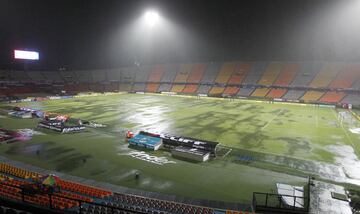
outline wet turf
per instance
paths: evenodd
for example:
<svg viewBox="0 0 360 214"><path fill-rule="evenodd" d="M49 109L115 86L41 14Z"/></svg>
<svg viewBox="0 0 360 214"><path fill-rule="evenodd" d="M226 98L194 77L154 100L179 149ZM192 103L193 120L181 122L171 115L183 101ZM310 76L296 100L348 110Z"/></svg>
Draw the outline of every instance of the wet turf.
<svg viewBox="0 0 360 214"><path fill-rule="evenodd" d="M326 148L332 145L352 145L352 141L358 140L358 136L350 133L339 126L334 109L294 105L272 104L241 100L232 101L217 99L199 99L168 96L123 94L80 98L32 103L22 103L21 105L70 115L77 118L81 118L107 124L108 127L101 129L89 129L85 133L73 134L58 134L50 131L40 130L46 135L36 135L29 141L0 146L0 151L2 155L42 167L111 183L147 190L193 197L231 201L250 202L253 191L273 191L276 182L299 184L304 183L307 179L263 169L269 166L269 159L281 165L302 163L296 160L316 161L334 163L337 156ZM124 140L124 132L129 129L136 131L145 129L216 141L225 146L233 148L233 152L228 157L201 164L190 163L172 158L168 152L147 152L148 154L169 159L176 162L176 164L157 165L133 158L126 154L134 149L128 148ZM26 120L11 118L0 118L0 126L10 129L35 128L38 120L34 119ZM257 158L260 163L248 164L238 163L233 159L239 154L251 154ZM141 172L141 179L135 182L134 175L137 171Z"/></svg>

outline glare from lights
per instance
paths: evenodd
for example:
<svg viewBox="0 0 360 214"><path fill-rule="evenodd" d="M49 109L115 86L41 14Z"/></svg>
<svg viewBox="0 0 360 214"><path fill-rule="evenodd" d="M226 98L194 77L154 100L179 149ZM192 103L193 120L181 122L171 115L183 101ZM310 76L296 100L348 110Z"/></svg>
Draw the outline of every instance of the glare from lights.
<svg viewBox="0 0 360 214"><path fill-rule="evenodd" d="M35 60L39 60L39 52L33 51L18 50L14 50L14 58L17 59Z"/></svg>
<svg viewBox="0 0 360 214"><path fill-rule="evenodd" d="M145 20L150 27L152 27L156 25L158 23L159 19L160 18L158 13L154 11L147 11L145 14Z"/></svg>

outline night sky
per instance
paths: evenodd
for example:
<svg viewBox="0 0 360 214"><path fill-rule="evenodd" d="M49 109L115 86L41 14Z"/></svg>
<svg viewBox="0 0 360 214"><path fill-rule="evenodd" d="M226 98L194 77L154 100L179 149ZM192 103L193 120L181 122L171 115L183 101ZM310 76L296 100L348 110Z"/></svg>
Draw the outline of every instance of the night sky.
<svg viewBox="0 0 360 214"><path fill-rule="evenodd" d="M27 49L40 51L41 61L29 65L29 69L50 70L64 66L69 69L109 68L123 66L132 66L136 62L143 64L229 60L281 60L291 61L314 60L360 61L360 4L353 5L357 0L185 0L142 1L138 0L60 0L0 0L0 68L19 69L23 63L12 59L12 49ZM141 40L147 36L133 37L129 32L129 26L149 8L159 11L161 17L171 22L176 30L168 37L163 36L166 28L153 33L150 46Z"/></svg>

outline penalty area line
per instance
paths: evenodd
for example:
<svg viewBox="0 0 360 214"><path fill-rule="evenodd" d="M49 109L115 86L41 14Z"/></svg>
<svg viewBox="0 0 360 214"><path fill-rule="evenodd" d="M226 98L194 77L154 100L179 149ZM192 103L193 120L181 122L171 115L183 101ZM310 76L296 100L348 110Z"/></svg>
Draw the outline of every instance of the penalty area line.
<svg viewBox="0 0 360 214"><path fill-rule="evenodd" d="M282 110L279 112L266 123L260 130L262 131L275 119L282 113L284 109L280 109Z"/></svg>

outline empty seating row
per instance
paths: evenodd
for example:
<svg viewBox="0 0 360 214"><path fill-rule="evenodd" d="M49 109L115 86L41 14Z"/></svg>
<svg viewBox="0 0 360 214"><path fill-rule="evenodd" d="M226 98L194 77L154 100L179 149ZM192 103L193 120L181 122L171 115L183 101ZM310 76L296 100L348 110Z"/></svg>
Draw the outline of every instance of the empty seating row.
<svg viewBox="0 0 360 214"><path fill-rule="evenodd" d="M265 71L261 77L261 78L258 82L258 84L263 85L272 85L278 76L280 72L284 66L284 64L282 63L272 63L268 65Z"/></svg>
<svg viewBox="0 0 360 214"><path fill-rule="evenodd" d="M74 192L83 194L99 198L104 198L104 197L112 195L112 192L108 191L107 191L93 187L92 187L77 183L63 180L58 178L57 181L57 185L58 185L63 189L68 190Z"/></svg>
<svg viewBox="0 0 360 214"><path fill-rule="evenodd" d="M173 82L176 83L185 83L187 80L193 66L192 64L182 64L181 66L180 64L179 71L177 73L175 78Z"/></svg>
<svg viewBox="0 0 360 214"><path fill-rule="evenodd" d="M224 84L228 82L236 67L237 63L238 62L228 62L223 64L215 80L215 83L219 83Z"/></svg>
<svg viewBox="0 0 360 214"><path fill-rule="evenodd" d="M120 68L116 69L85 70L71 71L67 70L51 71L26 71L18 70L14 71L0 70L0 80L11 81L23 81L44 82L42 81L73 83L76 82L86 82L91 83L112 81L121 82L141 82L146 83L151 82L200 83L210 83L249 84L278 85L310 86L315 87L327 87L331 82L331 87L351 87L354 80L359 78L360 64L325 63L321 62L298 62L294 63L280 62L210 62L208 63L184 64L163 64L152 66L146 65Z"/></svg>
<svg viewBox="0 0 360 214"><path fill-rule="evenodd" d="M184 214L188 213L201 214L213 214L213 209L205 207L202 207L185 204L168 201L161 200L142 197L138 196L121 194L115 194L113 198L115 203L107 203L107 205L118 206L122 207L129 206L126 208L136 211L138 208L140 212L143 207L147 210L158 211L162 211L166 213L170 213L177 214L175 213Z"/></svg>
<svg viewBox="0 0 360 214"><path fill-rule="evenodd" d="M15 167L12 166L8 164L4 163L0 163L0 172L8 174L21 178L25 179L32 178L37 178L41 175L40 174L33 172L32 172Z"/></svg>

